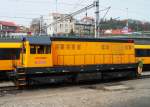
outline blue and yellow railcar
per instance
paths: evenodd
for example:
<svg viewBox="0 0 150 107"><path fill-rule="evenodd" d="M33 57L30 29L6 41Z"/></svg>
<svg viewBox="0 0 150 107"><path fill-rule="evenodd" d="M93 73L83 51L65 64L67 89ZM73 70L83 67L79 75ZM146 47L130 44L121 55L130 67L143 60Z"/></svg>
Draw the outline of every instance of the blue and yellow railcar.
<svg viewBox="0 0 150 107"><path fill-rule="evenodd" d="M6 74L9 73L11 73L14 69L14 67L19 65L20 63L19 64L20 57L20 53L22 45L22 44L21 40L17 39L11 39L1 38L0 41L0 72L1 78L6 78Z"/></svg>
<svg viewBox="0 0 150 107"><path fill-rule="evenodd" d="M135 50L136 54L135 52L137 62L139 59L143 59L142 60L144 64L143 69L145 71L149 71L150 69L150 38L148 37L143 37L139 38L136 38L135 41Z"/></svg>

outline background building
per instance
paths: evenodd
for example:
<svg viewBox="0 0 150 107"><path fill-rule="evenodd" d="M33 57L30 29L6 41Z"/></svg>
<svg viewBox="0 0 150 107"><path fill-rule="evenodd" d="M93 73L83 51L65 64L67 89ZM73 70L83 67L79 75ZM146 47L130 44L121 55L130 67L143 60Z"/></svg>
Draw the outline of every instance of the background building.
<svg viewBox="0 0 150 107"><path fill-rule="evenodd" d="M74 32L74 21L73 17L70 16L69 18L68 14L53 13L51 13L48 18L47 22L48 28L47 27L47 32L49 35L60 34L68 34L73 30Z"/></svg>
<svg viewBox="0 0 150 107"><path fill-rule="evenodd" d="M82 35L94 35L94 19L91 17L87 17L87 16L80 20L75 19L71 16L67 15L69 14L52 13L51 13L48 18L47 22L46 22L48 26L47 31L48 34L51 35L56 35L54 34L61 35L67 35L71 34Z"/></svg>
<svg viewBox="0 0 150 107"><path fill-rule="evenodd" d="M74 22L74 27L75 25L74 29L74 33L78 35L85 36L85 35L88 36L94 36L94 30L95 28L94 23L94 19L91 17L86 17L88 16L85 17L82 19L78 21L77 20L75 24Z"/></svg>
<svg viewBox="0 0 150 107"><path fill-rule="evenodd" d="M0 36L6 36L10 34L11 33L15 33L19 32L19 28L20 29L18 25L17 26L14 22L0 21Z"/></svg>

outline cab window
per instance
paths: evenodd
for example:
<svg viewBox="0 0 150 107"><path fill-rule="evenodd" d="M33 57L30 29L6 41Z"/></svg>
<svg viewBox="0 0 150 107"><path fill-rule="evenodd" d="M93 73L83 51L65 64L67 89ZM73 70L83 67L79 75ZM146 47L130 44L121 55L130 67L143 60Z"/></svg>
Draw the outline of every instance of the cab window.
<svg viewBox="0 0 150 107"><path fill-rule="evenodd" d="M51 52L50 50L50 46L45 46L44 48L46 49L44 50L45 52L43 53L47 54Z"/></svg>
<svg viewBox="0 0 150 107"><path fill-rule="evenodd" d="M44 54L44 46L42 45L38 47L38 53L36 54Z"/></svg>
<svg viewBox="0 0 150 107"><path fill-rule="evenodd" d="M46 54L50 53L50 46L40 45L31 45L30 48L30 53L33 54Z"/></svg>
<svg viewBox="0 0 150 107"><path fill-rule="evenodd" d="M30 53L32 54L36 54L36 46L32 45L30 47Z"/></svg>

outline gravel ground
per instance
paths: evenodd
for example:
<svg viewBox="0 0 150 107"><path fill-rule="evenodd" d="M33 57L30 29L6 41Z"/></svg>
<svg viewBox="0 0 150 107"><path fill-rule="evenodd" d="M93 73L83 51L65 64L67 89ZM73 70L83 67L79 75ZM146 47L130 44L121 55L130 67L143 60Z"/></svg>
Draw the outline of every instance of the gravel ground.
<svg viewBox="0 0 150 107"><path fill-rule="evenodd" d="M150 86L149 81L150 83L150 78L146 78L148 79L142 79L125 81L113 83L103 83L90 85L70 86L56 88L52 88L42 89L32 90L20 91L20 93L15 94L11 94L0 97L0 107L142 107L142 106L146 107L150 107ZM112 91L111 88L107 88L110 90L108 90L104 87L109 87L113 86ZM119 89L114 89L114 86L120 86L117 88ZM119 88L119 87L123 87L122 86L127 88Z"/></svg>

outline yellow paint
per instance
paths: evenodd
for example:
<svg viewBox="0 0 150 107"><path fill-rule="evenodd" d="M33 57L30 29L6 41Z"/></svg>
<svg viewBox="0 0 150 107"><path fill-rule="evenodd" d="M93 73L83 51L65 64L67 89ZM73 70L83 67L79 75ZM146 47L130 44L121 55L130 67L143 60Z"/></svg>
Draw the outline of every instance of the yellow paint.
<svg viewBox="0 0 150 107"><path fill-rule="evenodd" d="M22 45L22 43L13 43L15 42L11 43L5 42L6 43L1 42L0 44L0 48L20 48Z"/></svg>
<svg viewBox="0 0 150 107"><path fill-rule="evenodd" d="M19 65L18 61L19 62L18 60L0 60L0 70L5 71L13 70L15 68L13 67Z"/></svg>
<svg viewBox="0 0 150 107"><path fill-rule="evenodd" d="M65 65L69 66L78 65L85 65L104 64L120 64L135 63L135 56L134 58L135 53L134 48L134 43L122 43L104 42L86 42L68 41L53 41L52 44L52 52L54 65ZM79 49L78 50L78 45L81 48Z"/></svg>
<svg viewBox="0 0 150 107"><path fill-rule="evenodd" d="M22 55L22 53L20 53L20 60L15 61L9 60L0 60L0 70L13 70L14 68L14 62L16 66L31 67L44 67L63 66L69 66L86 65L105 64L124 64L135 63L135 58L134 43L124 43L104 42L89 42L69 41L52 41L51 48L51 53L47 54L30 54L30 46L29 41L26 41L24 44L27 52ZM20 48L22 47L22 43L0 43L0 47L9 48Z"/></svg>
<svg viewBox="0 0 150 107"><path fill-rule="evenodd" d="M26 62L25 67L48 67L52 66L52 61L49 59L52 59L50 54L38 54L34 55L29 55L28 59L26 59Z"/></svg>
<svg viewBox="0 0 150 107"><path fill-rule="evenodd" d="M150 57L136 57L136 61L138 62L138 59L142 59L144 64L150 64ZM150 45L135 45L135 49L150 49Z"/></svg>
<svg viewBox="0 0 150 107"><path fill-rule="evenodd" d="M16 66L20 65L19 60L0 60L0 70L4 71L13 70L14 68L14 66ZM19 43L11 42L13 43L9 42L10 43L6 42L1 42L0 44L0 48L21 48L22 44L23 43Z"/></svg>
<svg viewBox="0 0 150 107"><path fill-rule="evenodd" d="M150 45L135 45L135 49L150 49Z"/></svg>
<svg viewBox="0 0 150 107"><path fill-rule="evenodd" d="M52 55L50 54L30 54L30 45L28 41L26 41L25 45L26 49L26 53L22 56L24 56L23 59L23 63L24 65L22 66L27 67L51 67L53 63L52 62Z"/></svg>

